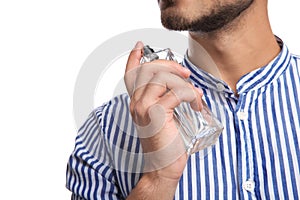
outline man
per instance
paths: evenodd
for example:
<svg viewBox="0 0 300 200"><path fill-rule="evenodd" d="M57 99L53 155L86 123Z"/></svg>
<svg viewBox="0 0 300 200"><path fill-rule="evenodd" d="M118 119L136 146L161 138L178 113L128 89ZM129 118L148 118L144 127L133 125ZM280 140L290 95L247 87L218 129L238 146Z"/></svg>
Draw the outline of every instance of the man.
<svg viewBox="0 0 300 200"><path fill-rule="evenodd" d="M273 35L268 19L266 0L222 0L218 1L198 0L159 0L163 25L168 29L189 31L189 48L182 66L172 61L160 60L140 65L143 44L138 42L128 58L125 77L126 85L129 95L120 95L94 111L79 131L74 152L70 157L67 173L67 187L73 192L72 199L228 199L300 199L300 74L300 58L290 53L282 41ZM201 110L202 106L202 98L224 125L224 130L211 152L201 158L200 152L190 155L186 154L173 117L173 109L183 101L189 102L194 110ZM183 80L189 78L190 82Z"/></svg>

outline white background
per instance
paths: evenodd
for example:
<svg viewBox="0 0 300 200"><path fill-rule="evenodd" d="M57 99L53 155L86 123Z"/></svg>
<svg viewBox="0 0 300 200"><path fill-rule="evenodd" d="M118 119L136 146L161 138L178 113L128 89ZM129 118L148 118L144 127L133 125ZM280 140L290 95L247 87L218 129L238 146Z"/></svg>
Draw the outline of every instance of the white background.
<svg viewBox="0 0 300 200"><path fill-rule="evenodd" d="M73 148L76 135L76 126L74 122L72 109L74 84L81 66L90 53L103 42L115 35L123 32L141 28L161 28L158 9L156 0L133 0L127 1L117 0L99 1L91 0L82 1L76 0L29 1L13 0L0 2L0 125L0 185L0 199L69 199L70 194L65 188L65 172L67 160ZM299 25L300 14L299 10L300 4L299 0L290 0L280 1L270 0L269 4L270 16L274 32L287 43L291 51L300 54L300 32ZM99 102L96 97L96 106L101 104L100 99Z"/></svg>

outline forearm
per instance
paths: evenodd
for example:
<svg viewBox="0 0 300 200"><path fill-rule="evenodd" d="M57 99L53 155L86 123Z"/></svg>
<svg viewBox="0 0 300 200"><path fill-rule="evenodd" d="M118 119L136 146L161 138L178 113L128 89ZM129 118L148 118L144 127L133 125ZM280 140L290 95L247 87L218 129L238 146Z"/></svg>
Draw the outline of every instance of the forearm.
<svg viewBox="0 0 300 200"><path fill-rule="evenodd" d="M148 174L144 174L130 194L127 198L127 200L149 200L156 199L173 200L174 196L178 183L179 180L170 179L156 176L155 173L146 173Z"/></svg>

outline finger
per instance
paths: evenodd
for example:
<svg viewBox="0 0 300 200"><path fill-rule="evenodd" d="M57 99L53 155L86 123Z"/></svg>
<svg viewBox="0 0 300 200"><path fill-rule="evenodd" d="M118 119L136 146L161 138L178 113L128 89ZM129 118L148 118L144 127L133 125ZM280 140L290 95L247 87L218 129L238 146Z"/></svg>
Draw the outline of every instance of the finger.
<svg viewBox="0 0 300 200"><path fill-rule="evenodd" d="M197 89L191 84L184 79L174 74L169 74L165 72L159 72L150 80L144 91L143 95L141 99L150 105L157 102L159 100L165 95L172 97L173 96L172 100L168 103L169 107L168 108L172 109L176 107L179 103L183 101L192 103L196 110L200 110L202 102L198 102L201 97L201 92Z"/></svg>
<svg viewBox="0 0 300 200"><path fill-rule="evenodd" d="M178 76L183 78L181 79L185 79L190 75L190 71L186 68L183 67L179 64L173 61L162 60L158 60L152 62L143 64L139 69L137 73L137 78L135 84L134 82L134 87L135 99L139 99L142 93L143 93L143 89L156 74L161 73L169 73L171 76L172 74Z"/></svg>
<svg viewBox="0 0 300 200"><path fill-rule="evenodd" d="M144 45L141 41L138 41L135 46L130 53L128 58L126 66L125 73L139 66L140 65L140 61L142 57L142 52Z"/></svg>
<svg viewBox="0 0 300 200"><path fill-rule="evenodd" d="M157 103L164 107L165 109L169 109L173 111L173 109L183 102L188 102L194 111L201 111L203 106L202 103L202 95L200 91L189 83L185 83L189 85L190 86L178 87L174 88L170 90L164 95L161 97Z"/></svg>
<svg viewBox="0 0 300 200"><path fill-rule="evenodd" d="M203 91L199 88L196 88L194 85L193 87L196 97L196 99L190 102L190 104L193 110L197 111L201 111L202 110L204 105L203 105L204 103L202 99L203 95Z"/></svg>
<svg viewBox="0 0 300 200"><path fill-rule="evenodd" d="M199 111L202 107L202 96L201 92L188 82L176 75L164 72L160 72L153 77L144 89L139 89L143 90L140 98L136 99L134 94L132 101L134 102L132 106L132 110L139 110L139 116L149 116L148 112L150 107L158 103L162 103L164 108L168 112L173 112L174 108L184 101L190 103L193 109ZM148 118L147 122L153 120ZM139 119L143 120L142 117ZM157 117L158 119L161 117Z"/></svg>
<svg viewBox="0 0 300 200"><path fill-rule="evenodd" d="M131 98L132 104L132 110L136 106L143 108L146 112L148 107L154 104L163 96L167 93L173 93L174 98L169 102L170 108L171 109L175 108L180 102L184 101L189 102L194 110L202 110L202 101L203 91L195 87L190 83L186 80L174 74L167 72L161 71L154 75L150 81L144 86L139 88L140 89L135 90L133 97Z"/></svg>
<svg viewBox="0 0 300 200"><path fill-rule="evenodd" d="M189 91L184 87L191 87L191 85L177 75L166 72L160 72L156 74L153 77L146 86L135 91L135 92L131 99L130 110L134 117L136 124L143 128L148 130L146 135L152 135L160 129L162 124L159 122L163 122L165 118L165 114L164 110L167 110L172 113L173 111L172 109L173 107L161 110L159 110L163 112L155 112L150 116L151 107L155 106L156 102L167 92L168 92L169 88L173 89L176 87L183 91ZM174 101L179 105L180 101L176 95ZM159 124L159 127L155 126Z"/></svg>
<svg viewBox="0 0 300 200"><path fill-rule="evenodd" d="M188 82L175 75L165 74L167 73L160 72L151 80L145 89L145 93L143 95L135 104L133 110L135 118L134 118L137 125L140 138L144 138L151 137L155 135L160 132L163 128L172 129L172 124L166 123L173 119L173 112L174 108L178 106L181 102L185 101L190 103L191 107L196 111L200 111L202 107L202 92L196 88ZM185 104L184 110L191 112L188 104ZM168 80L163 76L167 76ZM163 82L165 81L169 83Z"/></svg>
<svg viewBox="0 0 300 200"><path fill-rule="evenodd" d="M176 87L178 88L178 87L182 88L186 85L186 81L174 74L163 71L160 71L154 75L144 87L140 87L139 89L135 91L134 99L146 107L150 106L156 103L168 90L173 89Z"/></svg>
<svg viewBox="0 0 300 200"><path fill-rule="evenodd" d="M172 69L175 69L178 73L179 74L185 78L189 77L191 73L189 69L184 67L180 64L174 61L169 60L159 59L160 60L155 60L150 63L154 64L159 63L159 64L172 67Z"/></svg>
<svg viewBox="0 0 300 200"><path fill-rule="evenodd" d="M134 69L136 69L140 66L140 62L142 55L143 43L139 41L139 42L136 43L135 47L134 47L129 55L126 66L124 78L126 88L130 96L132 95L135 81L137 76L137 70Z"/></svg>

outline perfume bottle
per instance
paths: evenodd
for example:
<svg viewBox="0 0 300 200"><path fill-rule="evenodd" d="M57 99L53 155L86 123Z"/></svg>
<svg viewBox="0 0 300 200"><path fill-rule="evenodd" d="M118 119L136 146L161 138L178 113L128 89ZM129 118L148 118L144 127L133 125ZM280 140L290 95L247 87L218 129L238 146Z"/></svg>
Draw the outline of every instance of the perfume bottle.
<svg viewBox="0 0 300 200"><path fill-rule="evenodd" d="M223 129L223 126L213 114L207 106L203 100L203 108L201 111L197 111L193 110L188 102L183 102L178 105L174 110L174 119L176 123L177 127L185 145L186 150L188 154L192 154L199 151L202 156L206 156L218 139ZM143 56L140 62L142 63L149 62L159 59L163 59L177 61L172 51L168 48L156 51L155 51L146 44L143 49Z"/></svg>

